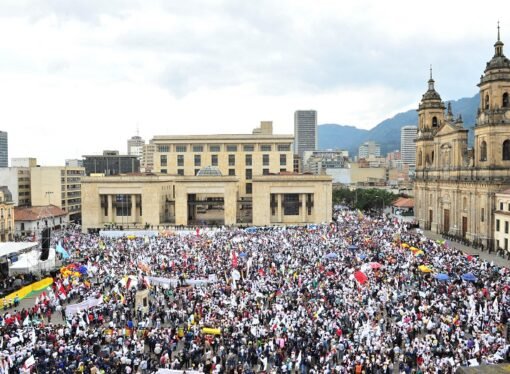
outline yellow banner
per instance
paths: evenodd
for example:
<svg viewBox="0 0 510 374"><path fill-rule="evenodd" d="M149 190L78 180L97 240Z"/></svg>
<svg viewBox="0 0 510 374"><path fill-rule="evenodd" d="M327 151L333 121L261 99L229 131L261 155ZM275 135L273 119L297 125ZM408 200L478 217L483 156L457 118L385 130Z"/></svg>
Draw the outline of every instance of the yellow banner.
<svg viewBox="0 0 510 374"><path fill-rule="evenodd" d="M30 293L40 291L45 289L49 286L53 284L53 278L49 277L33 283L18 290L6 296L0 300L0 307L4 307L3 306L13 302L16 297L17 296L20 301L28 296Z"/></svg>

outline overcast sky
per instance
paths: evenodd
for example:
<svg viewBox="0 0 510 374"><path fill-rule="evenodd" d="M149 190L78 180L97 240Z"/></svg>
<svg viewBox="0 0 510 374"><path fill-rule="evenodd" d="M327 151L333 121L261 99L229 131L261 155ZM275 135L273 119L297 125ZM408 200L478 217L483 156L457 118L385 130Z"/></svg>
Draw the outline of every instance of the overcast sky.
<svg viewBox="0 0 510 374"><path fill-rule="evenodd" d="M9 157L36 157L41 165L62 165L65 158L78 158L82 155L99 153L104 149L117 149L126 154L126 140L138 131L144 139L166 134L248 133L263 120L272 120L277 133L293 133L293 112L298 109L317 109L320 123L349 124L368 129L398 112L416 107L425 89L431 63L437 88L445 101L474 95L486 62L492 57L498 18L501 23L501 35L510 56L510 1L472 2L429 1L223 0L200 1L184 0L0 0L0 130L9 132Z"/></svg>

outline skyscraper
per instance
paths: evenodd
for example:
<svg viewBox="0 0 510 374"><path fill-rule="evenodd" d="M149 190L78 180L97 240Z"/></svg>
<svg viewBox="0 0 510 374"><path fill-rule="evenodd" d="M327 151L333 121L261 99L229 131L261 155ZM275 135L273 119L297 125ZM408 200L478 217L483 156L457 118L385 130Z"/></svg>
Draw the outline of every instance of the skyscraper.
<svg viewBox="0 0 510 374"><path fill-rule="evenodd" d="M304 151L315 151L318 147L317 124L317 111L313 110L296 110L294 116L294 134L295 138L294 145L294 154L298 155L302 160Z"/></svg>
<svg viewBox="0 0 510 374"><path fill-rule="evenodd" d="M415 141L417 134L417 126L405 126L401 128L401 158L403 163L409 165L414 165L416 162L416 146Z"/></svg>
<svg viewBox="0 0 510 374"><path fill-rule="evenodd" d="M8 133L3 131L0 131L0 167L8 167Z"/></svg>
<svg viewBox="0 0 510 374"><path fill-rule="evenodd" d="M139 135L131 137L132 138L127 141L128 151L128 155L132 155L141 157L143 154L143 147L145 143L145 142Z"/></svg>

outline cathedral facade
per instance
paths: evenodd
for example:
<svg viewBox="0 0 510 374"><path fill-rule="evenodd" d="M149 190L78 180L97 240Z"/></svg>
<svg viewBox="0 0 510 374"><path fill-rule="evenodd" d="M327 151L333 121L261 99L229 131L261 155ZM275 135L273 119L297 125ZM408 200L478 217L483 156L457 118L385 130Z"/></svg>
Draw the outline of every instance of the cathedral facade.
<svg viewBox="0 0 510 374"><path fill-rule="evenodd" d="M510 188L510 60L503 55L503 48L498 25L498 33L494 56L487 64L478 86L480 91L480 101L474 131L474 141L473 148L468 148L468 130L464 128L462 118L453 114L450 105L445 106L439 94L435 89L432 73L428 82L428 89L422 97L418 110L418 133L416 141L415 213L421 228L439 233L446 233L482 244L486 247L495 248L494 238L496 202L495 194Z"/></svg>

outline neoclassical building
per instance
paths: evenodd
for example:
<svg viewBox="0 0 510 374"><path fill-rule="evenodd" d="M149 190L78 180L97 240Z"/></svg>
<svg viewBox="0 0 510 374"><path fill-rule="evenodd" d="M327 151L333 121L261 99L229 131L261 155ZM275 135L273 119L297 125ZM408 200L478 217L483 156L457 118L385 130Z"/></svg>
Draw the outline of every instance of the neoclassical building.
<svg viewBox="0 0 510 374"><path fill-rule="evenodd" d="M440 233L447 233L482 243L486 246L495 247L494 239L496 200L496 193L510 188L510 61L503 53L503 45L498 25L498 33L494 56L487 64L478 86L480 90L480 104L474 129L474 149L468 149L468 131L463 125L462 118L453 116L450 105L445 106L435 88L432 73L428 82L428 89L423 96L418 109L418 135L416 141L416 179L415 183L416 215L421 228Z"/></svg>

